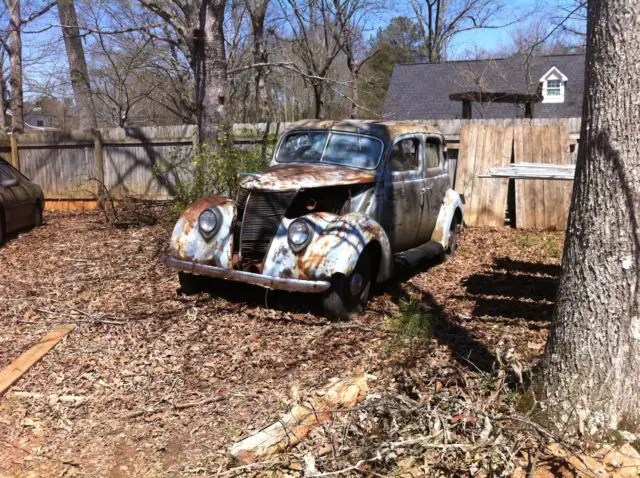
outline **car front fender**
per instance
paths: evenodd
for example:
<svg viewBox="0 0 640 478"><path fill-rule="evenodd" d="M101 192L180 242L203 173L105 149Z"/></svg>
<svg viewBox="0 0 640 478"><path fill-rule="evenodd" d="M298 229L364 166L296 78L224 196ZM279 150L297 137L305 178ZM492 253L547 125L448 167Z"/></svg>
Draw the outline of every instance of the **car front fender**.
<svg viewBox="0 0 640 478"><path fill-rule="evenodd" d="M446 193L441 207L439 213L434 230L431 237L431 241L441 244L446 251L449 246L450 229L451 223L454 218L458 219L458 224L462 224L463 218L463 204L461 196L457 192L450 188Z"/></svg>
<svg viewBox="0 0 640 478"><path fill-rule="evenodd" d="M197 263L215 266L230 269L232 262L233 230L236 214L236 205L232 199L220 196L204 197L189 206L182 214L175 225L170 242L171 254L178 259L187 260ZM206 240L200 232L198 224L199 215L207 208L217 209L221 212L222 223L217 233L210 240Z"/></svg>
<svg viewBox="0 0 640 478"><path fill-rule="evenodd" d="M289 245L287 237L288 227L294 219L283 219L273 240L264 264L263 274L278 277L285 277L312 280L327 280L337 273L348 275L352 273L362 252L367 246L375 245L378 264L378 272L376 280L380 282L388 279L392 273L393 263L389 241L385 232L379 224L362 213L351 213L341 216L329 213L314 213L302 217L313 227L313 236L309 245L301 252L295 253Z"/></svg>

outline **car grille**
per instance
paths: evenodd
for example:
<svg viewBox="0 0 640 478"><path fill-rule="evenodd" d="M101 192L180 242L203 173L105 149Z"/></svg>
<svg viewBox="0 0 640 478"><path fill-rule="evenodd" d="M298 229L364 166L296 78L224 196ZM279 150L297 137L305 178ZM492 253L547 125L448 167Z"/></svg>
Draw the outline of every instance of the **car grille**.
<svg viewBox="0 0 640 478"><path fill-rule="evenodd" d="M275 235L282 218L297 192L270 192L252 191L247 202L242 223L240 242L241 268L256 266L262 263L267 252L270 242Z"/></svg>
<svg viewBox="0 0 640 478"><path fill-rule="evenodd" d="M250 192L250 190L240 187L237 194L236 199L236 205L237 209L236 220L234 225L233 238L233 250L234 254L239 252L240 240L241 229L243 217L247 202Z"/></svg>

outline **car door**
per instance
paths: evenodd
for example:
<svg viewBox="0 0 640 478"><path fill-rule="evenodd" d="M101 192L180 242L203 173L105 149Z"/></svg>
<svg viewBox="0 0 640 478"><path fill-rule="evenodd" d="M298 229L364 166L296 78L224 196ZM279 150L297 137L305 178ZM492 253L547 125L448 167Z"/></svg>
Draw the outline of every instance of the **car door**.
<svg viewBox="0 0 640 478"><path fill-rule="evenodd" d="M418 242L423 243L428 242L431 238L446 192L449 187L449 179L443 151L443 142L441 137L437 135L427 135L425 143L425 182L422 191L424 195L424 205L419 223Z"/></svg>
<svg viewBox="0 0 640 478"><path fill-rule="evenodd" d="M384 228L390 241L391 247L394 252L407 250L417 245L418 225L422 215L424 196L421 192L424 186L424 147L422 135L404 135L396 139L392 146L376 190L376 211L371 214Z"/></svg>

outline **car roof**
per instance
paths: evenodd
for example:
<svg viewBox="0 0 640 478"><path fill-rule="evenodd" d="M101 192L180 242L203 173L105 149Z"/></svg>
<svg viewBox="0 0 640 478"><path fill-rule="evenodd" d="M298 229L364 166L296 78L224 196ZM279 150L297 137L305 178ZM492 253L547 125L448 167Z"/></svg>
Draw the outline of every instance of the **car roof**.
<svg viewBox="0 0 640 478"><path fill-rule="evenodd" d="M286 132L298 130L324 130L341 131L361 134L365 134L377 137L385 141L393 140L399 136L404 134L417 133L442 135L442 133L430 123L423 121L400 121L366 120L353 119L347 120L314 120L304 120L293 123L287 128Z"/></svg>

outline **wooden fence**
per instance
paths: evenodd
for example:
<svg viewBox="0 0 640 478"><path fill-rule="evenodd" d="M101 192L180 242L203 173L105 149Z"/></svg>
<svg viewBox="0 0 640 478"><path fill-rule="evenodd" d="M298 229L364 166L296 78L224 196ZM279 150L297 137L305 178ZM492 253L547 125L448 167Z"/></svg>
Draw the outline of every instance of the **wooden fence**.
<svg viewBox="0 0 640 478"><path fill-rule="evenodd" d="M517 122L499 121L468 123L461 126L457 174L454 188L465 195L465 223L476 226L503 226L508 205L509 180L504 178L480 178L491 166L507 166L511 163L533 163L572 164L577 150L577 135L570 133L571 121L522 120ZM572 188L572 181L513 179L515 198L512 214L518 228L545 229L565 229L568 215Z"/></svg>
<svg viewBox="0 0 640 478"><path fill-rule="evenodd" d="M101 129L93 131L59 131L31 132L11 137L0 137L0 156L15 163L27 176L44 188L48 208L66 209L93 205L99 181L109 189L153 199L164 199L172 196L172 180L160 174L158 166L161 162L193 154L198 129L192 125L183 126ZM509 180L477 178L492 166L507 165L511 162L546 162L562 164L573 161L580 125L579 117L559 120L439 120L431 123L447 137L450 160L448 164L453 186L467 197L466 220L471 225L496 226L504 223ZM516 180L517 208L517 227L536 228L563 228L568 206L567 192L571 187L571 182ZM234 124L238 143L246 146L259 145L266 131L277 134L285 130L288 123Z"/></svg>

